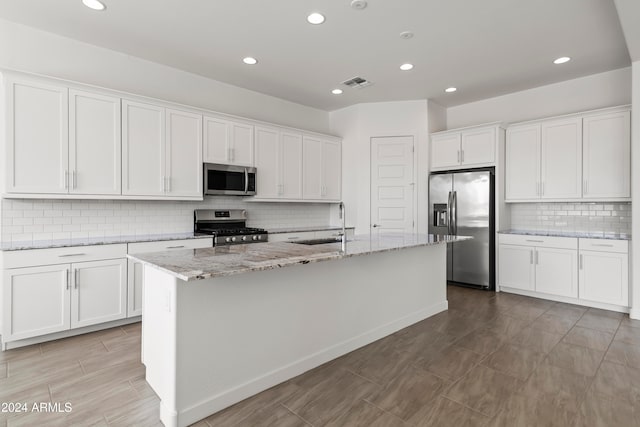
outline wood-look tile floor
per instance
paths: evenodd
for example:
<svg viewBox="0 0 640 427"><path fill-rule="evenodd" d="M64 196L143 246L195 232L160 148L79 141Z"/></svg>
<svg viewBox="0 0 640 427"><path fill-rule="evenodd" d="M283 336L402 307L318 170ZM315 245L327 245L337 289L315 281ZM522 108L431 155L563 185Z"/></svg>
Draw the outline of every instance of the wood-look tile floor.
<svg viewBox="0 0 640 427"><path fill-rule="evenodd" d="M492 293L456 287L448 287L450 309L239 403L197 423L196 427L313 426L384 427L407 426L633 426L640 427L640 321L631 321L627 315L503 293ZM73 409L71 413L50 413L0 414L0 426L162 426L158 418L159 400L144 380L144 367L140 362L140 323L0 353L0 402L71 402Z"/></svg>

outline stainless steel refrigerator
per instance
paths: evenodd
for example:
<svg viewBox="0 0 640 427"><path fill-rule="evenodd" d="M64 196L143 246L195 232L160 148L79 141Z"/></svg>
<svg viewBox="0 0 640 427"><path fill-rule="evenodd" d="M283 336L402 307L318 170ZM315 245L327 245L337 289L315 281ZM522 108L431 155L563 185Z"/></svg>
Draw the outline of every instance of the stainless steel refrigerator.
<svg viewBox="0 0 640 427"><path fill-rule="evenodd" d="M477 169L448 172L435 172L430 175L429 182L429 232L433 234L442 234L472 236L472 240L464 241L447 245L447 281L453 284L478 287L491 290L495 290L495 216L494 212L495 200L494 168Z"/></svg>

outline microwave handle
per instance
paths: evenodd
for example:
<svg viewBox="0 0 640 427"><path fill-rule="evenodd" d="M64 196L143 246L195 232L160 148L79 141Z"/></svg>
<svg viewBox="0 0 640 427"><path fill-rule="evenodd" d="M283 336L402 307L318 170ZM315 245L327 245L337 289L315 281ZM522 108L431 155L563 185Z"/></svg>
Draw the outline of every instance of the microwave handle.
<svg viewBox="0 0 640 427"><path fill-rule="evenodd" d="M248 192L249 177L248 173L248 169L246 168L244 168L245 180L245 186L244 191L246 195Z"/></svg>

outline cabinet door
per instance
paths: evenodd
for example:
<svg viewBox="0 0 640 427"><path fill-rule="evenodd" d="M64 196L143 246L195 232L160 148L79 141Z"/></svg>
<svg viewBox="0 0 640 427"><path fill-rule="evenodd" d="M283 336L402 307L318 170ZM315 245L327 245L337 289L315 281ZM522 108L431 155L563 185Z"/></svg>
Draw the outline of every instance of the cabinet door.
<svg viewBox="0 0 640 427"><path fill-rule="evenodd" d="M70 315L69 264L40 267L31 267L5 270L3 288L3 341L10 341L42 335L69 329L70 325Z"/></svg>
<svg viewBox="0 0 640 427"><path fill-rule="evenodd" d="M280 154L281 158L281 168L282 178L280 190L280 197L288 199L302 199L302 185L303 179L302 175L303 153L303 139L301 134L294 133L283 131L281 134Z"/></svg>
<svg viewBox="0 0 640 427"><path fill-rule="evenodd" d="M629 300L628 254L590 251L580 251L579 270L579 297L582 299L604 303L626 306L628 306Z"/></svg>
<svg viewBox="0 0 640 427"><path fill-rule="evenodd" d="M255 132L256 167L257 171L256 180L256 197L261 198L279 198L281 192L280 165L280 160L279 155L280 151L279 144L280 135L278 129L260 127L256 127Z"/></svg>
<svg viewBox="0 0 640 427"><path fill-rule="evenodd" d="M630 198L630 111L621 112L588 117L583 119L583 198L592 199L615 198Z"/></svg>
<svg viewBox="0 0 640 427"><path fill-rule="evenodd" d="M499 286L533 291L535 287L534 252L534 247L510 245L499 245L499 256L498 279Z"/></svg>
<svg viewBox="0 0 640 427"><path fill-rule="evenodd" d="M540 151L540 125L528 125L524 126L510 127L506 133L506 149L505 168L506 172L505 183L506 186L505 195L506 200L529 200L539 198Z"/></svg>
<svg viewBox="0 0 640 427"><path fill-rule="evenodd" d="M541 154L541 197L547 199L563 199L582 198L582 118L542 123Z"/></svg>
<svg viewBox="0 0 640 427"><path fill-rule="evenodd" d="M323 140L313 137L304 136L303 141L303 199L321 199L323 194Z"/></svg>
<svg viewBox="0 0 640 427"><path fill-rule="evenodd" d="M461 137L461 161L462 165L470 166L479 165L495 164L496 134L496 128L484 129L479 130L462 132Z"/></svg>
<svg viewBox="0 0 640 427"><path fill-rule="evenodd" d="M207 163L218 163L227 164L229 161L228 157L230 148L229 146L230 136L230 127L228 121L212 117L205 116L204 119L203 161Z"/></svg>
<svg viewBox="0 0 640 427"><path fill-rule="evenodd" d="M438 135L431 137L431 168L445 168L460 165L460 159L461 135L457 132L456 134Z"/></svg>
<svg viewBox="0 0 640 427"><path fill-rule="evenodd" d="M241 123L233 123L232 121L231 126L230 163L235 165L246 166L254 166L254 126Z"/></svg>
<svg viewBox="0 0 640 427"><path fill-rule="evenodd" d="M83 194L121 194L121 121L120 98L111 97L73 90L69 90L69 156L71 179L70 186L70 193Z"/></svg>
<svg viewBox="0 0 640 427"><path fill-rule="evenodd" d="M323 198L329 200L334 200L339 201L341 198L341 174L342 170L341 166L341 145L339 142L325 141L323 145L323 154L322 158L323 170Z"/></svg>
<svg viewBox="0 0 640 427"><path fill-rule="evenodd" d="M165 184L165 112L164 108L148 104L139 103L122 100L122 122L123 130L122 135L123 165L123 182L122 195L163 195Z"/></svg>
<svg viewBox="0 0 640 427"><path fill-rule="evenodd" d="M143 275L144 271L143 264L130 259L128 260L127 277L127 317L132 317L142 315L142 309Z"/></svg>
<svg viewBox="0 0 640 427"><path fill-rule="evenodd" d="M17 193L68 193L68 93L67 88L36 82L7 80L7 118L6 122L7 140L6 182L8 192Z"/></svg>
<svg viewBox="0 0 640 427"><path fill-rule="evenodd" d="M534 256L536 265L536 282L535 291L555 295L578 298L577 261L577 251L568 249L536 248Z"/></svg>
<svg viewBox="0 0 640 427"><path fill-rule="evenodd" d="M76 263L71 265L72 271L71 322L71 328L82 327L124 318L127 312L127 259L115 259L99 261Z"/></svg>
<svg viewBox="0 0 640 427"><path fill-rule="evenodd" d="M202 116L196 114L175 110L166 109L166 170L165 175L166 179L165 192L170 196L187 196L202 197L202 175L203 171L202 162Z"/></svg>

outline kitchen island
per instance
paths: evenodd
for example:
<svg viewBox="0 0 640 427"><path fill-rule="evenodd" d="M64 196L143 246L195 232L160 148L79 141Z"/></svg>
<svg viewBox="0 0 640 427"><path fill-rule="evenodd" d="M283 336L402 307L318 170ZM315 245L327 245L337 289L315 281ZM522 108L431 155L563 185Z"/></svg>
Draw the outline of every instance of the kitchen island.
<svg viewBox="0 0 640 427"><path fill-rule="evenodd" d="M340 251L340 243L309 245L285 242L251 244L133 255L129 257L144 264L144 287L142 351L148 382L161 399L160 418L166 426L186 426L248 397L446 309L446 244L468 239L463 236L403 235L359 236L348 242L346 251Z"/></svg>

